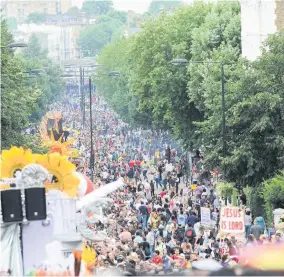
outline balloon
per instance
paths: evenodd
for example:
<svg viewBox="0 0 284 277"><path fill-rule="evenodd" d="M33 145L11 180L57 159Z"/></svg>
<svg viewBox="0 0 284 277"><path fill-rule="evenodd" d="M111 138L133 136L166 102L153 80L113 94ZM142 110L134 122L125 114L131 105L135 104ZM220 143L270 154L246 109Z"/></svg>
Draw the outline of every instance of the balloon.
<svg viewBox="0 0 284 277"><path fill-rule="evenodd" d="M79 197L83 197L85 194L87 190L87 182L85 178L84 179L84 175L78 172L73 173L80 179L80 183L78 187L78 195Z"/></svg>
<svg viewBox="0 0 284 277"><path fill-rule="evenodd" d="M80 180L80 184L78 190L78 195L80 198L94 191L94 185L92 181L86 176L81 173L77 172L76 171L76 175Z"/></svg>

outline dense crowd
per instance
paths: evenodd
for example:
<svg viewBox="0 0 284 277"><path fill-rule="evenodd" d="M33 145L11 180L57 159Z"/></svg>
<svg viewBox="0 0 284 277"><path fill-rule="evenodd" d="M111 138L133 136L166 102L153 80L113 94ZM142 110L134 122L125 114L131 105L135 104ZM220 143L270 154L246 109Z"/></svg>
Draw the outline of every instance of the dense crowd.
<svg viewBox="0 0 284 277"><path fill-rule="evenodd" d="M245 224L246 232L242 238L221 233L219 227L220 209L224 202L217 193L211 174L203 174L202 155L197 151L196 161L193 165L198 173L195 180L188 179L189 165L187 157L171 139L167 132L148 130L138 130L134 131L125 123L121 122L102 100L97 97L93 99L94 113L93 127L94 131L95 163L94 169L95 175L94 183L99 187L123 177L126 186L111 195L113 201L112 205L104 209L105 221L99 221L95 228L106 231L108 235L108 240L92 244L98 254L94 268L96 274L103 274L111 268L126 275L146 275L179 273L196 268L205 270L213 259L216 269L234 267L239 261L239 257L246 248L261 244L277 244L283 243L283 229L267 234L265 226L261 217L252 218L249 209L246 209ZM88 114L88 107L86 107L86 121L83 128L82 123L82 113L76 97L73 95L72 101L67 99L61 104L52 108L63 110L64 123L69 132L71 137L77 137L76 147L80 150L80 159L73 160L81 171L90 176L90 122ZM201 226L201 207L210 207L212 224L208 226ZM245 194L240 192L240 201L245 207L246 203ZM200 265L197 263L205 259L209 263ZM190 180L197 186L193 188L189 184ZM284 217L281 217L283 227L284 223Z"/></svg>

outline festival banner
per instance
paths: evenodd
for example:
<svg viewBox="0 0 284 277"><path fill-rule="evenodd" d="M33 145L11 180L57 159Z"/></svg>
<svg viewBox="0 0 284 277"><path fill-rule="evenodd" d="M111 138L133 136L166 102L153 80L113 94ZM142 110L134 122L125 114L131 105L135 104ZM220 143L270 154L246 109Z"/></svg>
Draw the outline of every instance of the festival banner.
<svg viewBox="0 0 284 277"><path fill-rule="evenodd" d="M210 226L211 224L210 209L210 208L201 207L201 225L206 226Z"/></svg>
<svg viewBox="0 0 284 277"><path fill-rule="evenodd" d="M239 207L235 207L231 206L233 207L222 207L221 209L220 222L220 231L224 233L231 234L238 234L243 233L245 232L244 215L244 211Z"/></svg>

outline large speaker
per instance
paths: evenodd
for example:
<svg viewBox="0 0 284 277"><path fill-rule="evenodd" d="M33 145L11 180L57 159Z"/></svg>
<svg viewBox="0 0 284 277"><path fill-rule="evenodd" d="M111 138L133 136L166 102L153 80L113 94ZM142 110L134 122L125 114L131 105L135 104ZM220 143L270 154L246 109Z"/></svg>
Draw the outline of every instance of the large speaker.
<svg viewBox="0 0 284 277"><path fill-rule="evenodd" d="M29 189L25 189L25 201L26 213L26 217L29 221L36 220L41 220L46 219L47 215L46 214L46 197L45 188L27 188Z"/></svg>
<svg viewBox="0 0 284 277"><path fill-rule="evenodd" d="M9 189L11 190L6 190L1 192L1 206L2 212L3 222L14 222L21 221L23 220L22 207L21 194L21 190L17 189Z"/></svg>

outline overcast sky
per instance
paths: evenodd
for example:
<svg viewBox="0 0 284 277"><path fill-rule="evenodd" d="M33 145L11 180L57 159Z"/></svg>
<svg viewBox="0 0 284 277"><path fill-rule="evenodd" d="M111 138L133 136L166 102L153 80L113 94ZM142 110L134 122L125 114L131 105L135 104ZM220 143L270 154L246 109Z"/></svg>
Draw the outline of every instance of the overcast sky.
<svg viewBox="0 0 284 277"><path fill-rule="evenodd" d="M126 11L130 10L134 11L138 13L143 13L147 10L151 0L113 0L114 6L115 9L120 10ZM73 5L75 5L79 7L81 7L83 0L71 0L73 1Z"/></svg>

